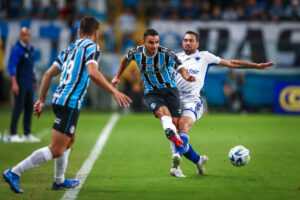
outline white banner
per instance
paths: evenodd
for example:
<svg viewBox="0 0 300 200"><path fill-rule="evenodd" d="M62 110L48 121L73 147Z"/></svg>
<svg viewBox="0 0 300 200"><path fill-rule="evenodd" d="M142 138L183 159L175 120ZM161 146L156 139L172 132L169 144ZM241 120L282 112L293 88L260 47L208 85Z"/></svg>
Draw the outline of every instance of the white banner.
<svg viewBox="0 0 300 200"><path fill-rule="evenodd" d="M190 22L185 22L163 21L159 20L157 21L152 21L149 27L156 29L160 35L161 44L175 51L181 51L181 41L185 32L190 30L199 34L200 40L200 50L206 50L225 59L239 59L257 62L275 61L278 67L291 67L295 66L300 67L300 23L264 23L226 22L200 22L196 21Z"/></svg>

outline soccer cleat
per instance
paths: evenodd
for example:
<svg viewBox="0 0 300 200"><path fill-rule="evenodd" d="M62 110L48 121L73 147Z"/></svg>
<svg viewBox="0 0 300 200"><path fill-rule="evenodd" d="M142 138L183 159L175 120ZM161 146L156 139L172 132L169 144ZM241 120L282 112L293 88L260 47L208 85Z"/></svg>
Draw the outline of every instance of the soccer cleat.
<svg viewBox="0 0 300 200"><path fill-rule="evenodd" d="M178 178L184 178L185 176L182 172L180 168L180 167L176 168L171 168L170 173L170 175Z"/></svg>
<svg viewBox="0 0 300 200"><path fill-rule="evenodd" d="M20 143L25 141L16 134L15 135L11 135L10 138L10 142Z"/></svg>
<svg viewBox="0 0 300 200"><path fill-rule="evenodd" d="M24 193L24 191L23 190L19 188L19 177L18 175L11 172L11 168L7 170L3 173L3 177L6 182L10 185L11 189L12 190L16 193Z"/></svg>
<svg viewBox="0 0 300 200"><path fill-rule="evenodd" d="M181 158L179 153L175 153L174 155L173 153L172 160L172 168L178 168L182 160L182 158Z"/></svg>
<svg viewBox="0 0 300 200"><path fill-rule="evenodd" d="M40 142L41 141L40 138L38 138L32 135L33 134L29 134L27 135L23 135L22 138L24 142Z"/></svg>
<svg viewBox="0 0 300 200"><path fill-rule="evenodd" d="M168 127L165 131L165 133L168 139L175 143L177 146L182 146L183 144L183 142L178 134L171 129L169 128Z"/></svg>
<svg viewBox="0 0 300 200"><path fill-rule="evenodd" d="M58 184L54 181L52 186L52 190L61 190L65 188L74 188L79 185L79 180L75 179L65 179L63 183L62 184Z"/></svg>
<svg viewBox="0 0 300 200"><path fill-rule="evenodd" d="M198 171L198 175L199 174L203 175L205 173L205 169L204 166L208 160L208 157L206 155L202 155L201 154L200 159L199 161L196 165Z"/></svg>

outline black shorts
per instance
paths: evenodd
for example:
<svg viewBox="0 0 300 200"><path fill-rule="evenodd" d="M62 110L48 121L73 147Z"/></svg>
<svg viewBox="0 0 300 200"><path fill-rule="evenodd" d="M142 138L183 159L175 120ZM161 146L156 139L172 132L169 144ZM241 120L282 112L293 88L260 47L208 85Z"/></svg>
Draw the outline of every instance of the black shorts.
<svg viewBox="0 0 300 200"><path fill-rule="evenodd" d="M53 129L66 134L70 137L72 137L75 132L78 118L80 113L78 109L74 109L67 107L54 104L52 104L52 107L56 117L53 125Z"/></svg>
<svg viewBox="0 0 300 200"><path fill-rule="evenodd" d="M145 102L149 110L153 112L155 114L158 109L163 106L166 106L169 110L173 118L174 117L180 117L181 112L180 108L180 104L179 93L177 88L164 88L160 89L156 89L149 92L145 95Z"/></svg>

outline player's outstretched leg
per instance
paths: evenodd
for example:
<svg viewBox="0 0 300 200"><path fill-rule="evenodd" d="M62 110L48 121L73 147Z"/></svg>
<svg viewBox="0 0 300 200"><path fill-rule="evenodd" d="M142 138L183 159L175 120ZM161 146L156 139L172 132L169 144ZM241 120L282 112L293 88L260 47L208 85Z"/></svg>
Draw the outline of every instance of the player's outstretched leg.
<svg viewBox="0 0 300 200"><path fill-rule="evenodd" d="M176 145L181 146L182 146L183 142L177 132L177 128L176 127L173 123L172 121L172 117L168 116L163 116L159 119L161 119L161 122L166 135L168 139L175 143Z"/></svg>
<svg viewBox="0 0 300 200"><path fill-rule="evenodd" d="M183 155L188 159L192 161L195 165L197 168L197 173L203 175L205 173L205 169L204 166L208 160L208 157L205 155L201 155L201 156L196 153L190 144L188 144L186 149Z"/></svg>
<svg viewBox="0 0 300 200"><path fill-rule="evenodd" d="M70 148L69 148L59 157L55 159L55 178L52 187L53 190L60 190L64 188L73 188L79 185L79 180L75 179L65 179L65 177L64 175L67 167L69 154L70 152Z"/></svg>
<svg viewBox="0 0 300 200"><path fill-rule="evenodd" d="M5 181L9 184L12 190L16 193L24 193L24 191L23 190L19 188L19 179L20 175L19 177L18 175L11 172L11 168L7 170L3 173L3 177Z"/></svg>
<svg viewBox="0 0 300 200"><path fill-rule="evenodd" d="M19 177L25 172L40 165L41 164L50 160L53 158L52 154L49 148L50 147L44 147L42 148L37 150L31 154L31 155L11 169L5 171L3 175L3 177L8 184L10 185L12 190L15 192L20 193L24 193L24 191L20 189L19 188Z"/></svg>

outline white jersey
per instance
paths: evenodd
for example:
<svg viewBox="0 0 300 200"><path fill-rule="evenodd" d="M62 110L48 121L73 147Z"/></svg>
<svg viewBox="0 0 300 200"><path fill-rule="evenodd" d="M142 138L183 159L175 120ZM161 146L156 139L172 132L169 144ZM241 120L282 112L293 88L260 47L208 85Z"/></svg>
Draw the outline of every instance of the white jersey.
<svg viewBox="0 0 300 200"><path fill-rule="evenodd" d="M178 88L180 96L180 101L183 102L199 101L200 97L200 93L204 85L205 78L207 73L210 66L219 64L221 60L221 58L216 56L212 54L207 51L198 51L197 49L195 53L190 55L186 55L185 52L181 52L176 54L181 62L183 63L183 65L191 75L195 76L196 80L196 82L189 82L184 79L179 72L174 72L174 76L175 82Z"/></svg>

